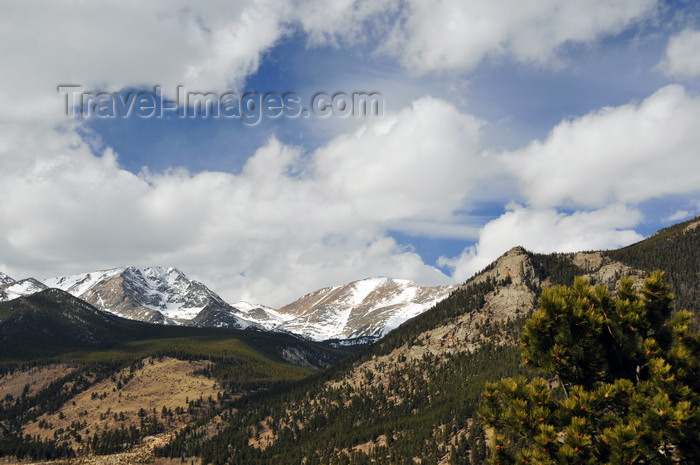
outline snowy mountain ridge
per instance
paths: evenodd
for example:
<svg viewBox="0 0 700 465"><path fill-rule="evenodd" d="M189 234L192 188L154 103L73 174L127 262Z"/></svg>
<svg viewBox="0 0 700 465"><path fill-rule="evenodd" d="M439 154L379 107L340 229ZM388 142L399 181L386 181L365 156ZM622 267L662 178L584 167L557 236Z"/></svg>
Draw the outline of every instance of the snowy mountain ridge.
<svg viewBox="0 0 700 465"><path fill-rule="evenodd" d="M306 295L300 299L278 310L279 313L295 317L276 328L295 334L302 334L311 339L318 341L332 339L352 339L366 337L379 338L409 319L414 317L427 310L448 296L457 286L450 285L431 287L422 287L409 280L378 277L353 282L343 285L321 289Z"/></svg>
<svg viewBox="0 0 700 465"><path fill-rule="evenodd" d="M18 281L14 281L11 277L9 280L3 280L0 276L0 302L11 300L38 292L48 288L44 284L38 281L33 278L29 278ZM7 277L4 273L3 276Z"/></svg>
<svg viewBox="0 0 700 465"><path fill-rule="evenodd" d="M175 267L155 267L141 268L126 266L111 269L52 278L40 282L33 279L15 281L3 274L0 278L7 277L5 284L0 284L0 300L9 300L49 288L61 289L101 309L126 318L154 323L214 327L248 328L289 333L309 340L376 340L409 319L425 311L450 294L458 286L420 287L411 281L384 277L369 278L342 285L325 288L310 293L279 309L241 301L230 304L200 282L192 280Z"/></svg>
<svg viewBox="0 0 700 465"><path fill-rule="evenodd" d="M242 317L253 322L267 330L273 330L282 324L294 318L293 316L281 313L271 307L257 304L255 305L249 303L245 301L239 301L232 304L232 307L239 311Z"/></svg>

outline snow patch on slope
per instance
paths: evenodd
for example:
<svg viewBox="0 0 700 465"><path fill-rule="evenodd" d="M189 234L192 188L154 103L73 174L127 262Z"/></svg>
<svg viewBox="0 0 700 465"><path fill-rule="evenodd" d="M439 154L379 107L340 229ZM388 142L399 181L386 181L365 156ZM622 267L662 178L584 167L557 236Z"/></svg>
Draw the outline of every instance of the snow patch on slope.
<svg viewBox="0 0 700 465"><path fill-rule="evenodd" d="M232 307L239 311L241 317L267 330L272 330L282 324L295 318L291 315L281 313L270 307L262 305L256 305L243 301L239 301L232 304Z"/></svg>
<svg viewBox="0 0 700 465"><path fill-rule="evenodd" d="M78 297L97 284L107 279L124 271L127 268L117 268L113 269L59 277L46 279L42 282L49 288L57 288Z"/></svg>
<svg viewBox="0 0 700 465"><path fill-rule="evenodd" d="M38 281L32 278L28 278L20 281L14 281L4 287L0 290L0 301L9 301L21 297L27 296L46 289L47 287Z"/></svg>
<svg viewBox="0 0 700 465"><path fill-rule="evenodd" d="M370 278L354 282L350 284L347 298L345 298L343 303L351 307L356 307L361 305L369 295L379 287L387 282L388 278L379 277L381 278Z"/></svg>

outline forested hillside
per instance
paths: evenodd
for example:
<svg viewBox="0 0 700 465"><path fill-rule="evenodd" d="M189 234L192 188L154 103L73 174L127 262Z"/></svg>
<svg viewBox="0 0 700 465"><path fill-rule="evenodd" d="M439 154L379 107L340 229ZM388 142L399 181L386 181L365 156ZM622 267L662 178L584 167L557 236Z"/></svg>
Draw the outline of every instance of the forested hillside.
<svg viewBox="0 0 700 465"><path fill-rule="evenodd" d="M621 249L604 252L611 259L623 262L637 268L647 271L658 269L665 271L667 281L671 284L675 297L675 309L686 309L700 315L700 216L692 220L669 227L658 232L645 240Z"/></svg>
<svg viewBox="0 0 700 465"><path fill-rule="evenodd" d="M558 284L571 285L575 276L585 275L592 283L604 283L612 287L623 276L630 276L639 283L647 270L667 266L674 290L685 296L690 308L696 308L692 290L696 289L698 259L698 229L696 220L660 232L648 240L619 251L570 254L534 254L518 247L510 251L437 306L403 325L372 347L287 391L262 394L233 402L222 415L227 424L212 435L211 426L195 425L188 428L159 453L174 457L199 456L204 463L230 464L361 464L366 463L481 464L487 453L484 429L475 414L485 382L516 375L532 376L521 364L519 341L524 322L536 306L542 288Z"/></svg>

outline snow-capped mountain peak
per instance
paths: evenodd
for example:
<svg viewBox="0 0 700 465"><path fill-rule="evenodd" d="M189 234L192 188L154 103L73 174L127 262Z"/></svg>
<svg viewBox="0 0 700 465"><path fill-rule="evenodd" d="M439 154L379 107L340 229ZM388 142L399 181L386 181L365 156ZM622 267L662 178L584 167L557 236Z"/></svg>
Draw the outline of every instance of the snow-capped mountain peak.
<svg viewBox="0 0 700 465"><path fill-rule="evenodd" d="M139 268L131 266L44 280L46 286L59 288L100 308L127 318L158 323L170 323L181 324L193 319L206 308L213 308L232 313L237 312L216 294L200 283L190 279L175 267L157 267ZM230 324L235 327L248 327L250 322L237 321L234 317Z"/></svg>
<svg viewBox="0 0 700 465"><path fill-rule="evenodd" d="M421 287L409 280L378 277L352 282L345 285L326 288L310 293L293 303L278 310L280 314L294 317L280 325L277 329L305 336L313 340L346 339L365 337L380 337L409 319L418 315L448 296L458 286Z"/></svg>
<svg viewBox="0 0 700 465"><path fill-rule="evenodd" d="M10 280L3 283L5 284L0 284L0 302L11 300L36 293L47 288L45 285L33 278L29 278L18 281L15 281L10 278Z"/></svg>

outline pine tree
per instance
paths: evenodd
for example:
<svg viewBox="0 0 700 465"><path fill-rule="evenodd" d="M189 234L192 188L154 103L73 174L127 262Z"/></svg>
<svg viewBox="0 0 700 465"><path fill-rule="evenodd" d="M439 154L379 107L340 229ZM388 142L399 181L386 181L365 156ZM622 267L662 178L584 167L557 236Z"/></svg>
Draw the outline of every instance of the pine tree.
<svg viewBox="0 0 700 465"><path fill-rule="evenodd" d="M700 333L689 330L691 314L683 310L671 317L673 297L659 270L645 280L641 291L636 290L630 278L622 279L614 296L602 285L590 286L584 278L576 278L572 287L558 286L543 290L539 308L526 323L521 339L525 363L537 368L552 379L510 378L486 385L480 414L484 421L495 430L490 459L493 464L649 464L700 463Z"/></svg>

